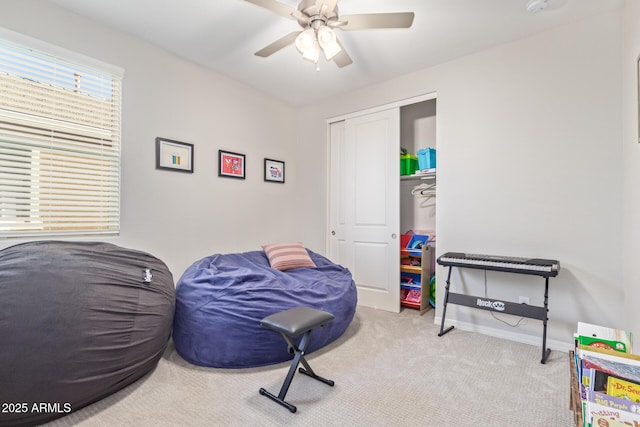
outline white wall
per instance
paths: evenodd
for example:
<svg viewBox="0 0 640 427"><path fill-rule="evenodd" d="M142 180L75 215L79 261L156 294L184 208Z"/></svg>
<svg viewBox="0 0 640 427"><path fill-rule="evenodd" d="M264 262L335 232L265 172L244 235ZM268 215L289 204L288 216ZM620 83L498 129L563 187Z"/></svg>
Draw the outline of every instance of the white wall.
<svg viewBox="0 0 640 427"><path fill-rule="evenodd" d="M437 211L438 254L453 251L560 259L563 271L551 280L549 300L549 344L569 348L577 320L618 327L621 323L626 291L622 283L622 227L621 70L622 41L621 18L617 12L582 20L544 34L515 42L309 106L300 112L300 127L308 138L301 138L301 148L309 159L326 158L324 119L427 93L437 92L438 188ZM492 318L489 312L452 306L446 317L470 328L540 345L541 321L529 320L515 330ZM304 204L306 216L319 227L308 231L305 240L318 247L325 244L326 198L317 196L326 192L326 163L308 162L300 184L315 188ZM518 300L518 296L529 296L532 304L542 305L543 282L540 278L488 273L488 296ZM462 279L456 272L452 280L459 290L463 284L476 296L484 293L482 272L466 271ZM442 299L445 269L438 269L438 296ZM513 324L518 318L503 316Z"/></svg>
<svg viewBox="0 0 640 427"><path fill-rule="evenodd" d="M640 3L636 0L627 0L623 11L624 21L624 44L622 76L623 86L623 143L624 165L624 253L625 328L634 334L636 343L635 352L640 354L640 310L637 305L640 300L640 262L638 258L640 251L640 146L638 129L639 113L639 77L637 73L637 62L640 56L640 23L637 19L640 15Z"/></svg>
<svg viewBox="0 0 640 427"><path fill-rule="evenodd" d="M296 160L295 112L285 104L225 77L210 72L141 41L99 25L43 1L23 0L2 0L0 26L124 68L122 130L122 175L121 235L117 238L97 239L149 252L167 263L176 281L191 263L204 256L219 252L258 250L262 243L300 238L295 202ZM155 170L155 139L159 136L195 144L194 174ZM246 154L247 168L245 181L217 177L217 149L223 149ZM265 157L286 161L286 181L285 185L263 182L263 161ZM0 241L1 248L19 241Z"/></svg>

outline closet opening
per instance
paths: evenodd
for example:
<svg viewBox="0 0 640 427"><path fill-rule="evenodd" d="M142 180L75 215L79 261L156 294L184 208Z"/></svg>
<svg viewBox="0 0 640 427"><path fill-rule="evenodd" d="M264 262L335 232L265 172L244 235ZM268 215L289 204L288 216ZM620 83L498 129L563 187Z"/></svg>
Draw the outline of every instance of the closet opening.
<svg viewBox="0 0 640 427"><path fill-rule="evenodd" d="M435 306L435 285L436 208L437 143L436 138L436 98L400 107L400 230L401 234L400 245L400 302L402 309L417 309L421 315Z"/></svg>

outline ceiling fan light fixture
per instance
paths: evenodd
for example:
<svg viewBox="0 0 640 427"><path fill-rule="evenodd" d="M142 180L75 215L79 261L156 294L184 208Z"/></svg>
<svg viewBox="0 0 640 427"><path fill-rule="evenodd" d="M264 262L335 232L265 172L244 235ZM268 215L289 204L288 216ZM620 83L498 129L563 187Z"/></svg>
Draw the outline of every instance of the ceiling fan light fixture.
<svg viewBox="0 0 640 427"><path fill-rule="evenodd" d="M333 30L326 26L322 26L317 31L317 36L318 42L323 51L324 55L327 60L330 60L342 50L342 49L338 42L335 34Z"/></svg>
<svg viewBox="0 0 640 427"><path fill-rule="evenodd" d="M337 42L327 46L323 47L323 52L327 61L328 61L334 58L342 49L338 43Z"/></svg>
<svg viewBox="0 0 640 427"><path fill-rule="evenodd" d="M332 29L326 26L321 26L317 31L317 36L318 40L321 45L328 45L332 43L335 43L336 39L336 35Z"/></svg>
<svg viewBox="0 0 640 427"><path fill-rule="evenodd" d="M310 28L300 33L297 37L296 36L295 45L299 52L304 55L308 50L313 50L316 43L316 36L314 30Z"/></svg>
<svg viewBox="0 0 640 427"><path fill-rule="evenodd" d="M307 49L303 52L303 59L315 63L317 63L319 58L320 49L319 45L317 41L314 41L311 47Z"/></svg>

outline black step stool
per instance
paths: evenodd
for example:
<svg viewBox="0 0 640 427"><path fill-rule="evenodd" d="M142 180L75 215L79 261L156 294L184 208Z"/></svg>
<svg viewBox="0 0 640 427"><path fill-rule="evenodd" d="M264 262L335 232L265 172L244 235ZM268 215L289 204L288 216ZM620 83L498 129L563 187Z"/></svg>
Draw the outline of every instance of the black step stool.
<svg viewBox="0 0 640 427"><path fill-rule="evenodd" d="M307 362L304 356L312 330L319 326L323 326L333 321L334 316L327 312L308 307L295 307L266 317L259 322L261 326L281 334L288 345L290 353L295 355L278 397L263 388L259 390L260 394L266 396L295 413L298 408L284 400L299 363L303 363L304 369L299 367L299 372L334 387L334 381L316 375ZM294 344L293 339L302 335L298 345Z"/></svg>

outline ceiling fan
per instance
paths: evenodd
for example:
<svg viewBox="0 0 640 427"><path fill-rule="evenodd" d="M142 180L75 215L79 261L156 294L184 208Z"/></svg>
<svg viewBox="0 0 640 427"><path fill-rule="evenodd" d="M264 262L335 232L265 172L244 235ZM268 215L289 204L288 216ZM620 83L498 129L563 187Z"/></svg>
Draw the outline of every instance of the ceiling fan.
<svg viewBox="0 0 640 427"><path fill-rule="evenodd" d="M390 28L410 28L414 18L414 12L356 14L339 16L338 11L337 0L301 0L297 9L275 0L245 0L251 3L269 10L283 17L296 20L303 29L288 34L256 52L255 56L267 57L293 43L305 59L317 63L321 51L327 61L332 60L340 67L348 66L353 61L337 38L333 28L337 28L345 31Z"/></svg>

